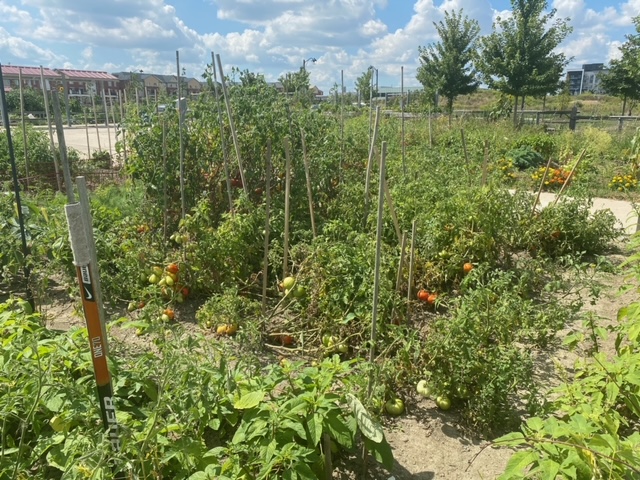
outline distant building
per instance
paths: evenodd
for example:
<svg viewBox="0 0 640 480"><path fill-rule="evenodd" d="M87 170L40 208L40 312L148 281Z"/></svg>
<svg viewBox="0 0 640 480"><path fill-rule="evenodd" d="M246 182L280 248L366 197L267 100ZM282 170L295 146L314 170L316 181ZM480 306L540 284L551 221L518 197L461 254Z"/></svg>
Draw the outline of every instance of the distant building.
<svg viewBox="0 0 640 480"><path fill-rule="evenodd" d="M592 64L584 64L580 70L567 71L566 81L571 95L578 95L582 93L590 93L601 94L605 93L601 86L601 75L608 72L603 63L596 63Z"/></svg>
<svg viewBox="0 0 640 480"><path fill-rule="evenodd" d="M5 87L5 91L10 91L19 88L19 78L22 77L22 84L23 88L32 88L41 89L40 76L41 71L39 67L27 67L8 65L2 65L2 73ZM54 83L61 82L62 78L60 74L53 69L43 68L42 73L46 83L48 81Z"/></svg>

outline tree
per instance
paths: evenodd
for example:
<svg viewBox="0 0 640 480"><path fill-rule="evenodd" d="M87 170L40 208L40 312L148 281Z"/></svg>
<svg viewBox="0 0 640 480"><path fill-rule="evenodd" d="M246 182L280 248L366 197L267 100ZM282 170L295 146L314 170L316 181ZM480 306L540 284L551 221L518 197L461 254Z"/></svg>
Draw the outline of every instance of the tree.
<svg viewBox="0 0 640 480"><path fill-rule="evenodd" d="M544 13L547 7L547 0L511 0L513 10L512 15L507 18L498 17L494 23L492 33L479 39L480 51L476 64L486 84L490 87L515 97L513 113L516 123L518 98L529 96L541 96L556 90L559 80L568 61L564 54L554 51L572 30L568 23L569 19L554 19L557 10L553 9L548 13Z"/></svg>
<svg viewBox="0 0 640 480"><path fill-rule="evenodd" d="M366 102L370 102L372 97L377 95L377 89L373 84L373 75L375 68L371 66L367 70L362 73L362 75L357 78L355 82L355 86L358 93L359 91L360 100Z"/></svg>
<svg viewBox="0 0 640 480"><path fill-rule="evenodd" d="M278 80L283 86L284 92L304 104L311 103L310 82L310 76L306 69L301 69L297 72L289 72L279 77Z"/></svg>
<svg viewBox="0 0 640 480"><path fill-rule="evenodd" d="M633 18L637 34L626 35L627 40L619 49L622 53L621 58L610 61L609 72L602 75L601 80L603 89L608 93L623 99L622 114L624 116L628 100L630 102L629 109L629 115L640 99L640 16Z"/></svg>
<svg viewBox="0 0 640 480"><path fill-rule="evenodd" d="M476 38L481 30L476 20L470 20L461 10L457 13L445 12L444 22L433 23L442 41L423 47L419 47L420 60L421 64L417 73L417 78L432 98L437 93L447 99L447 109L451 118L454 100L458 96L472 93L477 90L479 83L476 79L476 71L470 66L474 52Z"/></svg>

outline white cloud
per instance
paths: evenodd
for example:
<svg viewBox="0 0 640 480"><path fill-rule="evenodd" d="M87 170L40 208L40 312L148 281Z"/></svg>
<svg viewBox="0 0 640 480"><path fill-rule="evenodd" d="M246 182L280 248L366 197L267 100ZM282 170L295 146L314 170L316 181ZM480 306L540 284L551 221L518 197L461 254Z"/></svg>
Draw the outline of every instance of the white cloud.
<svg viewBox="0 0 640 480"><path fill-rule="evenodd" d="M5 28L0 27L0 52L7 52L17 59L24 60L30 60L32 64L47 63L58 61L62 62L65 58L60 56L49 50L41 48L37 45L22 38L11 35Z"/></svg>
<svg viewBox="0 0 640 480"><path fill-rule="evenodd" d="M304 59L315 57L318 62L307 65L312 82L327 90L340 79L340 71L344 69L345 85L352 89L354 80L371 65L379 68L380 84L399 84L400 68L405 66L405 85L416 85L415 72L418 65L418 46L438 41L433 23L443 19L445 11L463 9L465 14L479 21L482 34L489 33L496 16L509 17L510 11L495 11L489 0L305 0L183 0L169 5L166 0L102 0L98 2L70 0L0 0L0 14L4 22L0 32L0 55L34 64L45 63L49 65L117 71L140 70L165 74L175 74L175 51L179 49L181 64L191 76L199 76L210 61L210 51L220 53L228 74L232 65L263 73L267 79L274 80L282 73L300 68ZM574 31L559 48L573 58L571 68L584 63L606 62L616 54L624 32L631 32L631 17L640 13L640 0L607 0L607 6L587 8L586 0L553 0L550 6L557 9L559 17L570 17ZM209 28L197 27L180 16L187 3L198 9L197 3L205 3L211 9L212 24ZM411 3L414 11L401 24L387 22L385 9L397 8L400 2ZM215 18L234 21L223 23ZM66 55L54 54L55 49Z"/></svg>
<svg viewBox="0 0 640 480"><path fill-rule="evenodd" d="M387 25L379 19L370 20L365 23L361 28L361 32L363 36L370 37L375 37L385 33L387 33L388 29Z"/></svg>

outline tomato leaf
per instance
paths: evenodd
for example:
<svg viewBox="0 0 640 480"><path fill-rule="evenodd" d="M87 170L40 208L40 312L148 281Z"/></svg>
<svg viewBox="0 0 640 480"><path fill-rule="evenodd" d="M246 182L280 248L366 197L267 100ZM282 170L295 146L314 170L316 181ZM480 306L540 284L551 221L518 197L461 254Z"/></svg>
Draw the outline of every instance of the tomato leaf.
<svg viewBox="0 0 640 480"><path fill-rule="evenodd" d="M532 463L536 462L539 458L535 452L527 451L520 451L512 455L508 462L504 472L499 478L499 480L509 480L523 477L525 471Z"/></svg>

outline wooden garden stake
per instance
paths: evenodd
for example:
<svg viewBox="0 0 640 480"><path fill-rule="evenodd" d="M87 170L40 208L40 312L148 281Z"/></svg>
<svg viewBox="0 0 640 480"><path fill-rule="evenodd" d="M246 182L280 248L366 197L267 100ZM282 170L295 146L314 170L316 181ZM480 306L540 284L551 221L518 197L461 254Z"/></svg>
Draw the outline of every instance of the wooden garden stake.
<svg viewBox="0 0 640 480"><path fill-rule="evenodd" d="M402 236L400 256L397 273L396 280L395 289L396 293L400 292L402 280L402 274L404 270L405 256L406 250L407 236L406 232L403 232ZM395 309L394 307L391 317L390 322L395 318Z"/></svg>
<svg viewBox="0 0 640 480"><path fill-rule="evenodd" d="M340 109L340 124L341 146L341 156L339 172L339 182L342 183L342 171L344 163L344 89L344 70L341 70L341 91L340 102L341 102Z"/></svg>
<svg viewBox="0 0 640 480"><path fill-rule="evenodd" d="M122 96L120 91L118 91L118 97L120 112L120 120L123 127L126 123L125 122L125 113L123 103ZM126 133L126 129L122 127L122 131L123 137L122 136L123 146L123 150L124 164L128 163L127 162L127 156ZM126 90L125 93L126 95Z"/></svg>
<svg viewBox="0 0 640 480"><path fill-rule="evenodd" d="M406 156L405 133L405 116L404 93L404 66L401 66L401 95L400 99L401 115L401 134L402 156L402 162L403 172L406 178L407 173L406 162Z"/></svg>
<svg viewBox="0 0 640 480"><path fill-rule="evenodd" d="M488 140L484 140L484 158L482 168L482 175L481 186L485 186L487 182L487 175L489 156L489 144Z"/></svg>
<svg viewBox="0 0 640 480"><path fill-rule="evenodd" d="M221 139L221 143L223 154L223 162L229 207L229 208L233 215L234 210L231 186L230 171L228 148L227 147L226 138L224 134L224 128L221 109L219 101L219 97L217 81L217 72L215 64L215 58L213 50L211 53L214 83L214 93L217 110L219 128ZM268 149L270 155L270 143ZM270 157L269 162L268 165L270 165Z"/></svg>
<svg viewBox="0 0 640 480"><path fill-rule="evenodd" d="M586 152L586 149L583 149L578 158L578 159L572 168L570 172L562 186L553 203L554 207L556 205L559 199L567 187L569 183L572 178L574 173L578 166L581 162Z"/></svg>
<svg viewBox="0 0 640 480"><path fill-rule="evenodd" d="M185 192L184 169L184 148L183 129L184 117L182 105L181 79L180 68L179 51L176 51L177 86L178 108L178 121L179 143L179 159L180 181L181 205L181 218L184 219L186 215L186 201ZM137 89L136 91L136 100L138 101ZM186 103L185 105L185 111L186 109Z"/></svg>
<svg viewBox="0 0 640 480"><path fill-rule="evenodd" d="M20 103L21 121L23 141L23 145L25 165L25 178L26 184L25 189L27 190L29 187L29 167L28 150L28 146L26 128L26 124L24 106L24 101L22 79L22 69L20 68L18 69L19 81L19 93Z"/></svg>
<svg viewBox="0 0 640 480"><path fill-rule="evenodd" d="M285 189L284 236L283 268L283 278L288 277L289 269L288 263L289 235L290 197L291 179L291 154L289 137L284 137L285 161Z"/></svg>
<svg viewBox="0 0 640 480"><path fill-rule="evenodd" d="M223 71L220 55L216 53L216 57L219 73L220 71L220 79L224 96L227 112L229 123L236 153L241 179L244 191L248 196L248 187L245 178L238 139L233 118L230 100Z"/></svg>
<svg viewBox="0 0 640 480"><path fill-rule="evenodd" d="M308 197L309 207L311 222L313 236L315 239L317 235L314 214L312 191L310 175L310 169L309 160L307 156L306 145L304 130L301 129L301 138L303 153L303 159L305 171L307 191Z"/></svg>
<svg viewBox="0 0 640 480"><path fill-rule="evenodd" d="M57 156L55 153L55 145L53 137L53 132L49 109L47 90L44 77L43 68L44 67L40 66L40 79L41 87L43 94L44 103L45 109L45 114L47 121L50 144L50 146L53 158L54 168L55 172L58 191L62 192L61 180L60 179L59 166Z"/></svg>
<svg viewBox="0 0 640 480"><path fill-rule="evenodd" d="M269 248L270 226L270 200L271 194L270 190L271 180L271 140L267 139L265 176L266 180L265 191L265 229L263 267L262 290L262 315L266 315L267 299L268 273L269 259Z"/></svg>
<svg viewBox="0 0 640 480"><path fill-rule="evenodd" d="M381 254L383 226L383 214L385 197L384 192L384 184L386 165L387 143L383 141L380 163L378 200L377 222L376 245L376 252L374 276L374 285L371 328L370 339L369 362L373 364L375 357L375 345L377 337L377 325L380 282ZM373 368L368 379L367 398L371 397L373 386Z"/></svg>
<svg viewBox="0 0 640 480"><path fill-rule="evenodd" d="M168 217L167 210L168 206L167 183L167 153L166 130L166 119L163 115L162 120L162 150L163 172L164 181L163 182L163 237L166 241L167 236L168 222Z"/></svg>
<svg viewBox="0 0 640 480"><path fill-rule="evenodd" d="M103 106L105 114L105 123L107 131L108 142L109 150L110 157L114 156L113 155L111 139L110 130L109 114L106 100L106 96L103 90L102 94Z"/></svg>
<svg viewBox="0 0 640 480"><path fill-rule="evenodd" d="M469 159L467 149L465 136L464 131L464 129L461 129L461 137L463 148L465 158L465 162L468 178L469 176L469 181L471 180Z"/></svg>
<svg viewBox="0 0 640 480"><path fill-rule="evenodd" d="M429 110L428 115L429 115L428 122L429 144L430 145L428 146L433 147L432 127L431 109L429 106Z"/></svg>
<svg viewBox="0 0 640 480"><path fill-rule="evenodd" d="M91 156L90 142L89 133L88 121L86 109L83 109L85 127L85 131L87 146L87 158L90 158Z"/></svg>
<svg viewBox="0 0 640 480"><path fill-rule="evenodd" d="M94 123L97 139L98 147L98 151L102 152L98 123L96 107L94 95L90 95L91 99L92 106L94 118Z"/></svg>
<svg viewBox="0 0 640 480"><path fill-rule="evenodd" d="M75 197L73 191L73 186L71 182L70 168L68 160L66 144L59 101L58 94L54 91L51 97L55 124L56 128L56 132L58 139L58 146L60 157L66 193L69 203L75 203Z"/></svg>
<svg viewBox="0 0 640 480"><path fill-rule="evenodd" d="M402 235L393 201L390 192L386 178L384 180L384 191L387 202L394 227L399 242L403 241L402 240Z"/></svg>
<svg viewBox="0 0 640 480"><path fill-rule="evenodd" d="M365 200L367 204L370 192L371 175L373 168L373 161L375 153L374 147L377 139L379 128L380 109L379 105L376 109L376 114L375 118L372 138L370 144L365 183Z"/></svg>
<svg viewBox="0 0 640 480"><path fill-rule="evenodd" d="M417 232L417 222L415 219L412 224L412 234L410 251L409 256L409 273L408 277L407 300L407 321L409 321L411 300L413 299L413 286L415 267L415 247Z"/></svg>
<svg viewBox="0 0 640 480"><path fill-rule="evenodd" d="M547 162L539 187L533 206L531 214L532 218L535 214L536 208L538 204L543 187L550 167L551 161L551 157L550 157Z"/></svg>

